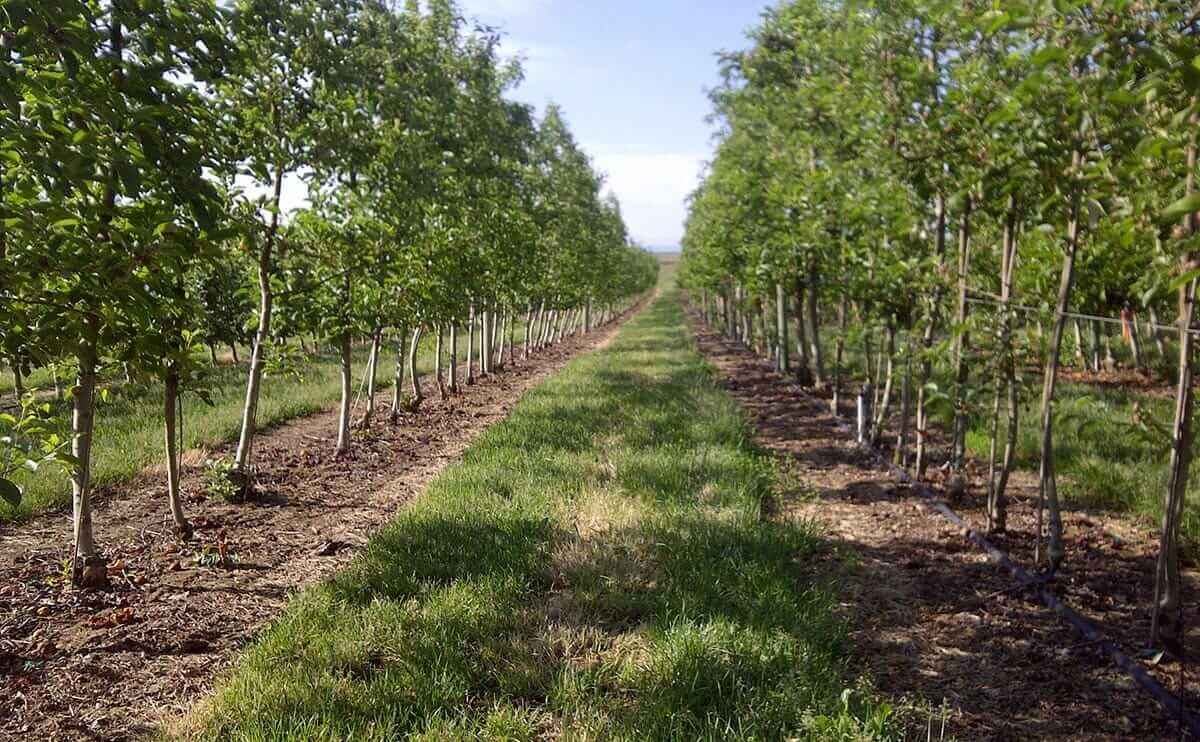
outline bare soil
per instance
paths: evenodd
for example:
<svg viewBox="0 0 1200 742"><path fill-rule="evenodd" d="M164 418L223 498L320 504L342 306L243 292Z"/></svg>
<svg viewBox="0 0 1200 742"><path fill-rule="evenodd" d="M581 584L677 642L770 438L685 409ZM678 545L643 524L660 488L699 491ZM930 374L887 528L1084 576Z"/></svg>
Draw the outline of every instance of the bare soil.
<svg viewBox="0 0 1200 742"><path fill-rule="evenodd" d="M958 530L928 506L928 501L891 478L870 454L861 450L831 413L828 399L799 388L746 348L715 333L693 315L691 328L700 348L757 425L757 443L777 453L793 483L777 509L779 517L812 519L837 544L814 569L833 581L836 596L851 621L858 660L886 696L905 700L908 719L921 739L943 736L966 740L1077 739L1081 740L1180 739L1179 729L1095 645L1082 640L997 567ZM1098 624L1127 654L1136 655L1148 635L1157 536L1154 525L1124 513L1072 510L1064 512L1068 557L1050 586L1063 601ZM991 539L1020 563L1032 566L1036 529L1037 476L1017 471L1011 484L1008 531ZM1197 708L1200 671L1169 656L1146 668L1167 688L1182 693L1190 708ZM971 462L966 495L948 504L975 528L983 530L986 466ZM1188 595L1196 595L1197 574L1188 564ZM1187 612L1187 625L1198 624L1194 601ZM1185 654L1195 657L1200 645L1191 638Z"/></svg>
<svg viewBox="0 0 1200 742"><path fill-rule="evenodd" d="M387 422L391 391L380 395L383 408L371 429L356 431L351 455L334 456L337 415L334 409L284 424L257 437L258 491L254 500L238 505L205 496L205 457L230 453L188 451L182 484L196 536L183 544L173 536L166 504L165 475L149 470L135 480L98 491L95 513L100 546L110 561L111 590L79 592L64 585L61 574L71 543L69 514L51 513L14 526L0 526L0 739L133 739L154 735L210 688L216 675L236 658L239 649L301 589L349 562L370 537L488 427L502 419L523 394L579 354L607 342L616 331L612 326L538 352L469 387L460 378L461 392L443 402L430 398L394 426ZM437 397L432 376L423 385Z"/></svg>

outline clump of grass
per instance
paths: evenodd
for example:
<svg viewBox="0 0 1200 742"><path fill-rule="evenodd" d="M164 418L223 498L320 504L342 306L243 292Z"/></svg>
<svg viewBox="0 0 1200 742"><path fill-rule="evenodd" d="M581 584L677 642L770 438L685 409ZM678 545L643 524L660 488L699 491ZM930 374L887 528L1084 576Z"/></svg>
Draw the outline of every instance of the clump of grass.
<svg viewBox="0 0 1200 742"><path fill-rule="evenodd" d="M301 595L260 637L210 701L174 731L204 739L533 739L554 736L585 739L655 740L824 738L827 729L855 730L852 739L888 739L899 735L885 708L864 694L847 703L842 690L856 686L843 629L823 586L804 576L799 564L822 546L809 525L761 520L761 501L777 483L767 455L751 446L747 420L689 344L677 295L669 290L605 350L577 359L565 371L526 395L507 420L487 432L408 509L378 535L351 568Z"/></svg>

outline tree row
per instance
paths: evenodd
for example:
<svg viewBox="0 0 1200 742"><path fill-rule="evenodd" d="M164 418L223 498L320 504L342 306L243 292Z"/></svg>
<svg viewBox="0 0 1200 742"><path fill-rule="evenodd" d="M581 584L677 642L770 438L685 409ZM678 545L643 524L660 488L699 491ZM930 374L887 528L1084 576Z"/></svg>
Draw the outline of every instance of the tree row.
<svg viewBox="0 0 1200 742"><path fill-rule="evenodd" d="M885 424L896 415L895 460L922 478L930 464L930 407L944 402L950 409L949 490L962 490L968 420L983 415L991 430L987 515L990 530L1006 529L1006 494L1020 424L1039 426L1039 558L1052 573L1066 559L1054 456L1055 399L1064 347L1072 341L1098 365L1102 320L1118 321L1137 364L1145 365L1143 343L1177 337L1177 398L1173 420L1147 423L1163 432L1163 455L1171 457L1157 569L1152 640L1177 638L1180 625L1179 531L1193 441L1194 311L1198 272L1196 164L1197 98L1200 88L1200 15L1191 2L1115 0L1015 0L1002 2L792 0L765 14L749 49L722 56L724 82L712 95L721 136L717 154L692 200L681 270L695 297L730 333L760 346L804 383L834 386L835 405L845 383L845 356L851 349L862 358L866 437L878 444ZM1041 401L1038 420L1022 421L1018 414L1025 393ZM1040 364L1041 389L1024 390L1021 377L1027 364ZM833 353L821 345L831 326Z"/></svg>
<svg viewBox="0 0 1200 742"><path fill-rule="evenodd" d="M416 399L415 351L424 331L437 333L440 387L443 335L455 347L461 327L484 375L500 364L513 323L524 322L526 354L573 328L588 329L654 283L657 264L628 240L619 208L553 105L540 118L505 95L521 78L520 66L501 57L495 32L469 25L451 0L402 4L356 0L2 0L0 9L0 351L19 379L42 366L76 377L67 391L70 424L58 431L53 407L28 390L19 409L0 416L9 433L0 444L0 496L19 501L13 469L53 464L70 467L73 493L75 580L84 585L103 584L106 564L94 538L89 477L99 379L113 366L162 386L170 511L181 536L191 532L179 493L179 394L205 392L205 346L248 344L251 348L241 429L230 477L241 490L253 487L256 411L265 372L291 362L295 339L316 338L337 349L343 370L337 453L351 447L352 341L363 337L370 344L368 418L374 409L374 371L386 337L396 343L398 386L408 357ZM284 193L298 183L304 202L291 209Z"/></svg>

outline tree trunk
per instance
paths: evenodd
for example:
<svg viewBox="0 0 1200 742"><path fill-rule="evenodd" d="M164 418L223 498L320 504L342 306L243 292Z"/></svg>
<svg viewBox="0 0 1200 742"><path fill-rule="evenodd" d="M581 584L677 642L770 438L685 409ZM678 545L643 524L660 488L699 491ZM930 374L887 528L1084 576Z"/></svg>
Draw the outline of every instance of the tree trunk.
<svg viewBox="0 0 1200 742"><path fill-rule="evenodd" d="M1184 630L1179 567L1179 528L1186 496L1193 441L1192 415L1194 406L1192 332L1198 283L1197 279L1193 279L1180 289L1179 326L1179 369L1168 489L1165 500L1163 524L1157 561L1151 634L1152 647L1161 642L1182 658ZM1187 148L1187 174L1185 195L1190 196L1196 192L1197 145L1195 135L1197 116L1193 114L1190 121L1194 135ZM1197 215L1194 211L1185 218L1183 235L1185 239L1195 238L1199 226ZM1196 254L1191 254L1188 262L1194 265Z"/></svg>
<svg viewBox="0 0 1200 742"><path fill-rule="evenodd" d="M371 338L371 344L367 366L366 393L367 397L363 422L363 427L368 429L375 413L377 385L376 381L379 355L382 342L382 327L376 327Z"/></svg>
<svg viewBox="0 0 1200 742"><path fill-rule="evenodd" d="M818 287L816 263L815 259L810 259L808 266L806 301L806 318L809 324L809 334L814 382L816 388L820 389L824 387L826 378L824 364L823 350L821 342L818 306Z"/></svg>
<svg viewBox="0 0 1200 742"><path fill-rule="evenodd" d="M403 406L403 391L405 360L405 345L408 338L407 328L401 324L399 329L394 373L393 394L394 394L390 413L390 421L393 425L397 423Z"/></svg>
<svg viewBox="0 0 1200 742"><path fill-rule="evenodd" d="M920 370L917 389L916 430L917 442L914 467L916 480L923 480L928 464L928 421L926 411L926 391L932 371L930 353L938 321L938 309L941 299L941 288L939 283L935 288L929 303L924 331L922 337ZM944 264L946 221L945 196L939 192L935 198L935 255L939 274Z"/></svg>
<svg viewBox="0 0 1200 742"><path fill-rule="evenodd" d="M511 312L505 312L499 316L498 324L500 333L497 355L497 368L500 369L504 368L506 362L505 355L509 345L510 321Z"/></svg>
<svg viewBox="0 0 1200 742"><path fill-rule="evenodd" d="M1152 306L1148 308L1148 314L1151 326L1150 334L1154 341L1158 355L1162 358L1166 358L1167 352L1163 339L1162 334L1159 329L1159 321L1155 310Z"/></svg>
<svg viewBox="0 0 1200 742"><path fill-rule="evenodd" d="M218 366L218 358L216 349L214 344L208 342L207 346L210 351L210 361L212 366Z"/></svg>
<svg viewBox="0 0 1200 742"><path fill-rule="evenodd" d="M184 514L180 489L180 463L179 456L181 444L177 445L177 439L181 436L181 432L177 427L177 419L183 415L179 398L179 373L172 362L167 371L164 387L165 450L167 462L168 500L176 535L182 538L190 537L193 528Z"/></svg>
<svg viewBox="0 0 1200 742"><path fill-rule="evenodd" d="M446 387L443 375L443 325L440 323L435 323L434 328L436 334L435 345L435 379L438 389L439 400L445 401L447 395L446 391Z"/></svg>
<svg viewBox="0 0 1200 742"><path fill-rule="evenodd" d="M502 346L502 356L507 352L507 363L511 365L515 364L514 353L514 340L513 336L515 317L515 312L510 312L506 314L507 329L504 334L504 340Z"/></svg>
<svg viewBox="0 0 1200 742"><path fill-rule="evenodd" d="M1098 320L1091 320L1089 323L1090 328L1091 348L1090 358L1091 357L1090 369L1092 373L1099 373L1101 369L1101 345L1100 326Z"/></svg>
<svg viewBox="0 0 1200 742"><path fill-rule="evenodd" d="M890 320L886 327L886 375L882 382L882 396L876 408L876 414L871 434L871 446L877 446L880 442L890 409L893 391L895 348L895 340L896 330Z"/></svg>
<svg viewBox="0 0 1200 742"><path fill-rule="evenodd" d="M1012 312L1011 307L1013 280L1017 250L1017 218L1015 197L1010 194L1003 239L1001 273L1000 366L996 378L996 393L994 405L986 514L988 532L1004 532L1006 528L1006 487L1015 459L1018 428L1019 401L1016 373L1016 359L1012 341ZM1000 471L996 473L996 453L1001 385L1007 390L1007 413L1005 449Z"/></svg>
<svg viewBox="0 0 1200 742"><path fill-rule="evenodd" d="M1139 327L1137 317L1132 310L1127 307L1122 310L1122 318L1124 322L1124 329L1130 348L1134 368L1139 370L1143 368L1141 341L1139 334Z"/></svg>
<svg viewBox="0 0 1200 742"><path fill-rule="evenodd" d="M340 337L340 350L341 390L336 447L335 452L340 455L348 453L350 449L350 438L351 410L353 389L352 382L352 337L349 331L344 331Z"/></svg>
<svg viewBox="0 0 1200 742"><path fill-rule="evenodd" d="M802 278L798 276L794 282L797 335L797 360L796 377L801 386L809 387L813 385L813 376L809 360L805 310L805 284Z"/></svg>
<svg viewBox="0 0 1200 742"><path fill-rule="evenodd" d="M904 371L901 400L901 418L894 457L894 465L906 470L909 462L909 444L912 400L911 396L912 378L912 359L911 354L912 332L910 327L906 335L904 365Z"/></svg>
<svg viewBox="0 0 1200 742"><path fill-rule="evenodd" d="M78 381L73 397L72 432L72 454L76 460L72 471L72 489L74 552L72 568L73 581L77 585L91 588L102 587L107 584L107 569L105 560L98 554L95 544L90 496L90 469L94 427L94 400L96 380L98 320L89 314L84 321L84 334L77 357L78 363Z"/></svg>
<svg viewBox="0 0 1200 742"><path fill-rule="evenodd" d="M1194 279L1180 289L1180 324L1178 380L1169 474L1159 552L1157 560L1151 635L1151 645L1157 645L1165 634L1168 641L1177 646L1182 635L1181 584L1179 569L1179 555L1178 532L1185 501L1193 440L1192 415L1194 406L1192 357L1193 353L1193 336L1191 330L1197 293L1197 281Z"/></svg>
<svg viewBox="0 0 1200 742"><path fill-rule="evenodd" d="M831 410L834 417L840 417L840 399L842 383L842 369L845 341L844 337L847 327L847 299L844 293L839 300L838 309L838 333L835 343L835 351L833 377L833 390L831 402Z"/></svg>
<svg viewBox="0 0 1200 742"><path fill-rule="evenodd" d="M21 368L21 361L17 359L12 362L12 370L14 381L14 391L18 400L24 397L26 391L24 385L24 380Z"/></svg>
<svg viewBox="0 0 1200 742"><path fill-rule="evenodd" d="M1080 319L1074 318L1072 322L1076 347L1075 352L1076 362L1084 371L1088 370L1088 365Z"/></svg>
<svg viewBox="0 0 1200 742"><path fill-rule="evenodd" d="M776 294L776 321L778 357L777 369L782 373L789 374L791 369L789 339L788 314L787 310L788 302L787 292L782 282L775 284Z"/></svg>
<svg viewBox="0 0 1200 742"><path fill-rule="evenodd" d="M277 168L275 177L272 203L274 208L260 253L257 267L260 296L259 319L253 345L240 433L233 468L242 475L241 480L243 489L250 487L249 471L252 454L253 439L256 429L256 413L265 361L264 354L266 345L269 341L273 299L271 284L272 254L278 228L279 210L284 172L282 168ZM234 364L238 363L236 344L233 349Z"/></svg>
<svg viewBox="0 0 1200 742"><path fill-rule="evenodd" d="M968 413L966 396L969 373L966 356L969 345L969 334L966 328L968 316L968 276L970 264L970 234L972 204L971 197L967 194L964 198L959 235L958 294L958 309L956 319L958 329L955 347L955 361L954 422L951 467L954 472L960 472L963 466L965 456Z"/></svg>
<svg viewBox="0 0 1200 742"><path fill-rule="evenodd" d="M469 307L468 328L467 355L466 359L467 375L466 384L471 385L475 383L475 371L474 364L475 342L476 312L474 304Z"/></svg>
<svg viewBox="0 0 1200 742"><path fill-rule="evenodd" d="M448 385L450 393L456 393L460 390L457 379L458 359L458 338L457 333L458 329L457 322L450 323L449 338L449 372Z"/></svg>
<svg viewBox="0 0 1200 742"><path fill-rule="evenodd" d="M409 364L409 372L412 395L412 405L414 409L423 401L424 397L421 389L417 365L419 346L422 334L422 327L418 324L413 331L411 340L408 360Z"/></svg>
<svg viewBox="0 0 1200 742"><path fill-rule="evenodd" d="M1038 527L1037 558L1040 562L1043 508L1049 506L1049 538L1047 556L1052 572L1060 565L1065 555L1062 539L1062 524L1056 485L1056 476L1053 452L1053 407L1062 339L1065 328L1078 248L1080 195L1077 191L1072 198L1067 238L1067 249L1063 264L1057 304L1057 312L1051 344L1047 351L1041 411L1041 461L1039 474ZM1073 154L1072 173L1076 172L1080 166L1082 155L1078 150Z"/></svg>
<svg viewBox="0 0 1200 742"><path fill-rule="evenodd" d="M235 366L240 364L240 359L237 348L236 344L231 344L230 347L232 360Z"/></svg>
<svg viewBox="0 0 1200 742"><path fill-rule="evenodd" d="M524 340L522 354L523 359L529 359L531 352L531 348L533 328L536 317L534 302L531 300L528 304L527 314L525 319Z"/></svg>

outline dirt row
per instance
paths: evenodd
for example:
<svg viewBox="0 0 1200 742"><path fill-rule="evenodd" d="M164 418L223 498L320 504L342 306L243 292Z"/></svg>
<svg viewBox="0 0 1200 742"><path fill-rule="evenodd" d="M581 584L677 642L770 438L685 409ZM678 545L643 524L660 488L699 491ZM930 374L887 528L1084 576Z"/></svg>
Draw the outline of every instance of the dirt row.
<svg viewBox="0 0 1200 742"><path fill-rule="evenodd" d="M758 444L779 454L792 485L777 509L780 517L811 519L836 544L814 568L818 578L833 580L838 601L852 622L857 658L884 695L900 699L922 739L929 728L933 739L991 740L1060 739L1115 740L1180 739L1178 728L1097 649L1066 628L952 526L929 508L926 500L897 483L849 438L830 412L829 401L797 387L748 350L707 328L693 315L692 330L699 347L717 369L724 385L754 417ZM1154 526L1121 513L1073 510L1064 513L1068 555L1066 563L1050 586L1061 599L1096 622L1130 654L1136 654L1147 636L1157 538ZM1025 566L1033 563L1037 477L1019 471L1011 485L1009 532L992 540ZM1181 695L1196 709L1200 678L1194 666L1168 657L1148 667L1163 685ZM972 461L966 495L951 506L975 528L983 528L986 470ZM1191 589L1199 582L1192 564L1185 574ZM1187 615L1187 625L1198 625L1194 602ZM1200 648L1189 640L1187 657Z"/></svg>
<svg viewBox="0 0 1200 742"><path fill-rule="evenodd" d="M0 526L0 739L133 739L154 735L210 688L216 675L234 660L239 649L285 605L290 595L348 562L372 534L487 428L506 416L514 403L528 390L579 354L608 341L617 328L611 325L583 337L575 337L470 386L445 401L426 400L418 412L405 413L397 425L387 424L385 413L370 431L356 431L351 455L335 457L336 411L329 410L268 430L257 438L258 495L246 504L232 504L205 496L204 459L229 452L189 452L182 486L197 535L182 545L172 536L162 473L149 470L136 480L98 491L95 516L100 544L110 561L113 588L98 593L65 588L61 577L70 542L70 517L61 513L47 514L13 527Z"/></svg>

